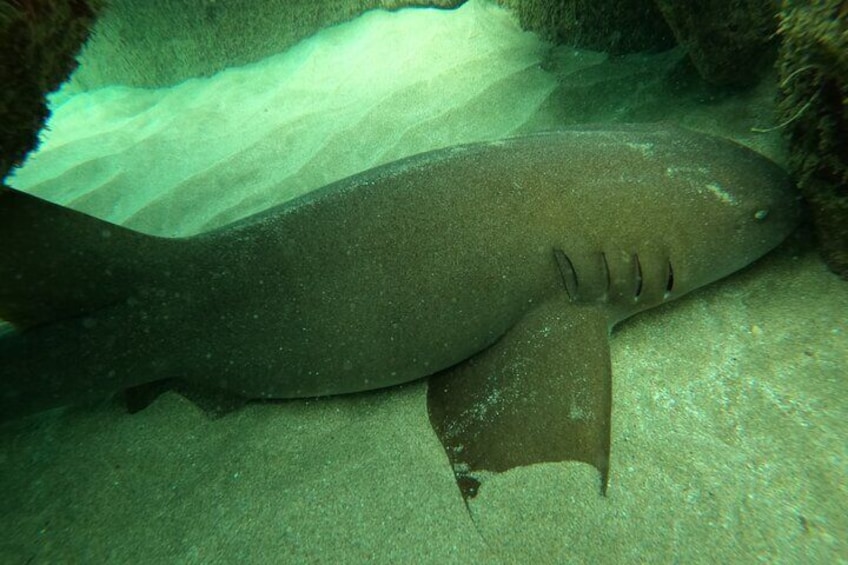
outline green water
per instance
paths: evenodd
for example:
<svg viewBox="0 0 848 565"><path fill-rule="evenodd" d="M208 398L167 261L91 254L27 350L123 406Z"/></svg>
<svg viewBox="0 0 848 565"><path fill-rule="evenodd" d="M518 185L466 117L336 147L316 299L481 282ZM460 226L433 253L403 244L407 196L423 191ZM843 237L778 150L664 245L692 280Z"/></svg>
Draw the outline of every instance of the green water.
<svg viewBox="0 0 848 565"><path fill-rule="evenodd" d="M118 401L54 412L0 427L3 501L0 505L0 561L9 563L320 562L526 562L835 563L847 560L848 410L845 383L848 289L821 265L808 241L801 238L736 276L624 324L611 338L614 380L612 456L608 497L598 496L596 471L581 464L548 464L513 470L491 479L466 511L444 453L426 418L426 383L348 397L252 405L214 419L181 396L169 392L138 414L129 415ZM197 233L248 215L372 166L427 149L590 121L669 121L736 139L780 161L780 133L756 134L750 128L772 125L774 80L741 95L717 93L681 70L682 52L617 57L552 47L520 29L506 11L471 1L458 11L374 12L259 62L161 89L110 87L58 98L42 148L11 181L11 186L141 231L172 236Z"/></svg>

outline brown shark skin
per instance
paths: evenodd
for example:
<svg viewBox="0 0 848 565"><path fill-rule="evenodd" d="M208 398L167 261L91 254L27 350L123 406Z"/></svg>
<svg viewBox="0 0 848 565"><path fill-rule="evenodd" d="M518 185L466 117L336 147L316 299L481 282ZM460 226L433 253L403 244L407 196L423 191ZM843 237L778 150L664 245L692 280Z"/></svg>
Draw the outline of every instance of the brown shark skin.
<svg viewBox="0 0 848 565"><path fill-rule="evenodd" d="M599 472L601 492L606 494L610 465L612 378L607 322L601 309L593 305L577 305L564 296L560 296L534 309L494 345L457 366L430 377L428 384L428 412L431 424L442 444L455 473L458 486L466 501L476 495L485 476L482 472L494 473L542 462L579 461L594 466Z"/></svg>
<svg viewBox="0 0 848 565"><path fill-rule="evenodd" d="M0 259L0 280L18 280L0 293L0 316L27 329L0 342L0 375L5 389L4 416L68 402L74 390L105 391L174 376L256 398L290 398L354 392L409 382L454 365L489 347L537 305L567 292L557 253L566 255L580 284L575 300L601 307L609 327L634 313L665 302L741 268L781 242L797 223L796 196L784 172L769 160L728 141L674 128L612 126L608 129L577 129L444 149L392 163L329 185L304 197L210 233L179 240L148 237L73 212L65 222L49 222L52 206L9 191L0 198L0 240L11 252ZM96 275L84 277L87 291L69 297L60 290L67 272L103 273L108 300L97 293ZM32 320L15 294L36 285L46 294ZM28 207L46 219L30 229L7 220ZM78 241L83 245L60 258L50 252L52 240ZM47 322L44 305L57 302L56 320ZM642 275L638 290L633 279L636 255ZM673 288L668 292L669 264L673 265ZM33 252L31 240L43 243L41 252ZM24 402L40 395L43 401Z"/></svg>

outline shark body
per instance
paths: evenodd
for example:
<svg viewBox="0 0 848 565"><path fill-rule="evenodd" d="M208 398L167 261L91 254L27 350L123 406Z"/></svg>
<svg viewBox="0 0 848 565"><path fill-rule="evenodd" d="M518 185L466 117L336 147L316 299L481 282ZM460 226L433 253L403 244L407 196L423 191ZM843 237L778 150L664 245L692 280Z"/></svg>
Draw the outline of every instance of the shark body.
<svg viewBox="0 0 848 565"><path fill-rule="evenodd" d="M391 163L338 182L283 205L209 233L177 240L140 234L8 189L0 193L0 237L5 251L0 262L0 316L17 327L0 342L4 418L163 378L175 377L255 398L291 398L364 391L431 376L428 402L431 420L447 451L465 496L476 493L478 470L495 471L540 461L575 459L598 467L605 483L608 470L611 378L607 337L614 324L642 310L659 305L742 268L781 242L797 223L796 196L784 171L766 158L726 140L678 129L616 126L604 129L589 127L443 149Z"/></svg>

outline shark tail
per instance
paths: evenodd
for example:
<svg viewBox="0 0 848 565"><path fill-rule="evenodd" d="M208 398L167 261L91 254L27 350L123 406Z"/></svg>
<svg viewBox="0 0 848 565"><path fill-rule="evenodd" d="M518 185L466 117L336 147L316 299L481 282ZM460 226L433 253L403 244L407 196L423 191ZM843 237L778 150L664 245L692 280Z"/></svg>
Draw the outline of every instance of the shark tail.
<svg viewBox="0 0 848 565"><path fill-rule="evenodd" d="M62 207L4 186L0 187L0 319L9 322L21 331L64 319L78 317L127 299L131 291L148 273L157 248L167 244L168 240L135 232L73 210Z"/></svg>
<svg viewBox="0 0 848 565"><path fill-rule="evenodd" d="M146 377L143 356L150 352L135 352L132 341L118 338L134 322L110 318L106 312L126 309L136 297L157 288L174 272L191 262L183 252L185 240L162 238L139 233L0 185L0 371L0 423L59 406L99 400ZM124 365L112 367L99 350L111 341L124 358ZM142 378L127 369L140 366Z"/></svg>

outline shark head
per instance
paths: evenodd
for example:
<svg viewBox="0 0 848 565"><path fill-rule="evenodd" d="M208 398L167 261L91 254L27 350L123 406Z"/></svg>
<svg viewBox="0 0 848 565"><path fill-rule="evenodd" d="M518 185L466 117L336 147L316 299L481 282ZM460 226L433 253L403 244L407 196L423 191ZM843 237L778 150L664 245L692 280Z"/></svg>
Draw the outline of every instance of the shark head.
<svg viewBox="0 0 848 565"><path fill-rule="evenodd" d="M722 141L707 139L703 141L710 154L706 166L702 155L699 165L684 163L666 166L666 176L681 183L680 198L673 198L667 203L675 208L668 210L669 226L658 226L660 230L673 230L673 236L666 237L669 265L664 298L680 296L699 287L724 277L746 266L778 245L797 227L800 218L799 195L786 172L778 165L749 149Z"/></svg>
<svg viewBox="0 0 848 565"><path fill-rule="evenodd" d="M568 242L557 258L567 287L581 287L572 294L582 302L607 302L612 324L643 310L654 307L728 275L753 262L783 241L799 224L799 196L785 171L772 161L747 148L724 139L668 128L632 128L612 129L604 133L609 139L604 158L610 165L593 164L596 170L624 170L628 173L596 175L592 190L586 191L592 201L583 216L570 221L580 223L581 232L589 235L578 242ZM596 142L600 132L590 130Z"/></svg>
<svg viewBox="0 0 848 565"><path fill-rule="evenodd" d="M553 237L556 268L568 295L564 301L560 293L529 312L496 343L467 362L431 378L428 393L429 417L454 467L458 485L466 500L476 495L488 472L500 472L521 465L564 460L586 462L599 470L601 491L605 493L609 476L610 416L613 404L611 366L607 339L611 326L637 312L664 303L741 269L781 243L799 222L798 195L784 170L766 158L734 142L684 130L664 127L607 125L603 128L585 127L545 138L523 140L524 153L544 163L536 188L549 187L535 216ZM550 174L558 168L578 172L578 180ZM545 205L560 195L568 202L555 209ZM535 223L526 222L528 232ZM531 346L532 354L521 353Z"/></svg>

